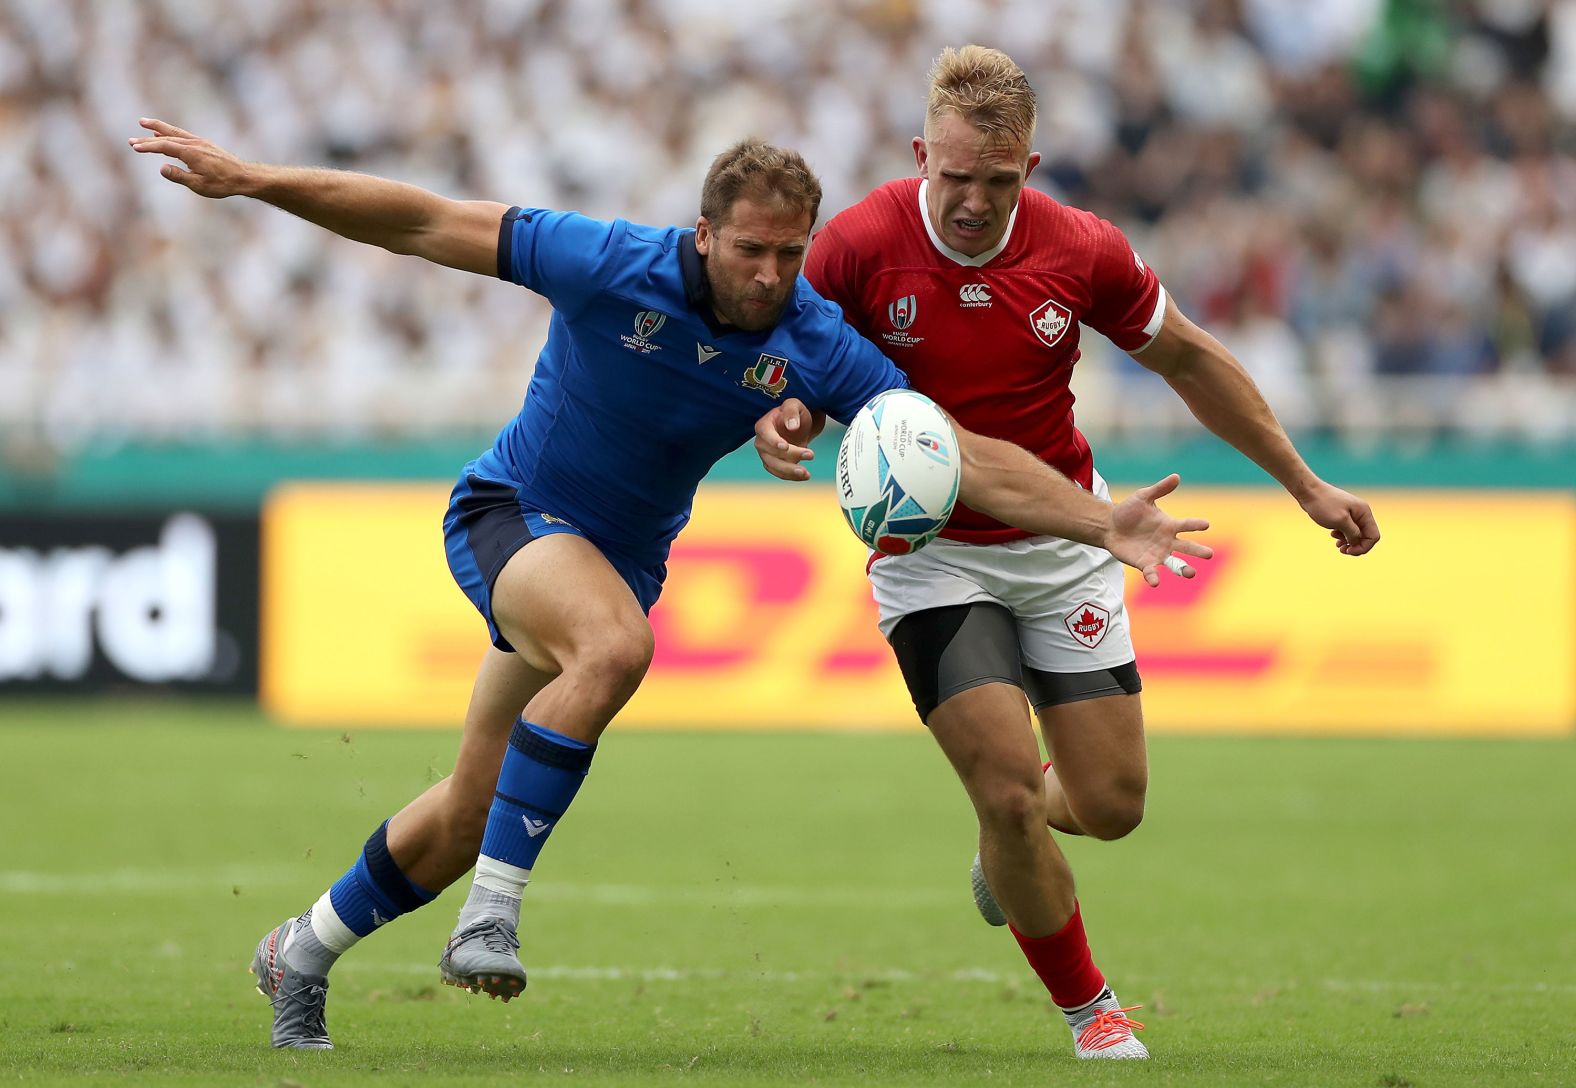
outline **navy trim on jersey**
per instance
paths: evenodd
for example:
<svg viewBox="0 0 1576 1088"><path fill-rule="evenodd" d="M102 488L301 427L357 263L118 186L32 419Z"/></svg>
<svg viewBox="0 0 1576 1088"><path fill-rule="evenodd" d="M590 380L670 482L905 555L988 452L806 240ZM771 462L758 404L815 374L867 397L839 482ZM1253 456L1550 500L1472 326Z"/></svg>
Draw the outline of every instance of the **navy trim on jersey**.
<svg viewBox="0 0 1576 1088"><path fill-rule="evenodd" d="M500 223L496 274L499 279L511 282L513 225L518 219L524 218L526 222L530 222L530 216L524 214L520 207L512 206L504 214Z"/></svg>
<svg viewBox="0 0 1576 1088"><path fill-rule="evenodd" d="M742 332L737 326L718 321L712 303L713 298L705 268L705 258L699 253L696 243L696 232L690 229L677 245L681 275L686 301L690 308L702 318L713 336L719 336Z"/></svg>
<svg viewBox="0 0 1576 1088"><path fill-rule="evenodd" d="M696 231L686 231L687 237L683 236L676 247L679 257L681 274L686 300L690 307L699 313L706 314L710 311L711 294L709 283L705 274L704 258L699 253L696 238Z"/></svg>

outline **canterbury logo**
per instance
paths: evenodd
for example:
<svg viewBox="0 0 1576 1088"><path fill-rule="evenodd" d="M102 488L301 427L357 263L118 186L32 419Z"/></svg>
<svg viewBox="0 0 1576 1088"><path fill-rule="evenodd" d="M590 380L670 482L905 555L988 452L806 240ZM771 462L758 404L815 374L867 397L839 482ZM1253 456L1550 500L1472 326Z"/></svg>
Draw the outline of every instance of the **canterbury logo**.
<svg viewBox="0 0 1576 1088"><path fill-rule="evenodd" d="M550 829L551 821L534 819L528 816L522 816L525 829L529 837L534 838L546 833Z"/></svg>
<svg viewBox="0 0 1576 1088"><path fill-rule="evenodd" d="M992 302L992 298L987 284L968 284L960 288L959 295L960 301L964 303L983 304Z"/></svg>

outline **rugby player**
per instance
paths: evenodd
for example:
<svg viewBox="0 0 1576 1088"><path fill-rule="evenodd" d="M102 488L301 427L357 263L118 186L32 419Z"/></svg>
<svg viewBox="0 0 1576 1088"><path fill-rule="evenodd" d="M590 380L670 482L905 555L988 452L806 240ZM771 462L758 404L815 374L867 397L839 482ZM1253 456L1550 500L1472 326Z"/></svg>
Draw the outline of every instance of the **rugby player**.
<svg viewBox="0 0 1576 1088"><path fill-rule="evenodd" d="M923 135L912 140L918 176L882 185L818 231L805 268L808 280L963 427L1028 448L1100 500L1109 493L1074 422L1069 377L1079 356L1080 322L1101 333L1168 382L1203 424L1262 467L1349 556L1364 555L1380 539L1369 504L1323 481L1305 464L1248 375L1228 350L1187 318L1116 226L1024 186L1041 157L1031 150L1036 117L1035 95L1021 69L1001 51L972 45L943 51L932 68ZM1008 923L1028 961L1066 1016L1079 1058L1145 1058L1148 1052L1091 956L1069 865L1046 828L1110 841L1128 835L1142 819L1148 776L1138 673L1125 615L1121 565L1095 544L1047 537L993 515L964 496L938 541L909 556L876 558L868 570L881 621L918 711L958 774L977 813L980 843L973 874L976 899L988 922ZM825 420L791 399L759 421L756 448L768 470L785 479L804 479L808 444ZM1050 763L1041 763L1029 708L1039 721Z"/></svg>
<svg viewBox="0 0 1576 1088"><path fill-rule="evenodd" d="M249 163L173 124L144 118L149 134L129 141L136 151L170 156L162 176L205 197L252 196L351 239L480 275L498 276L544 295L554 311L522 408L485 454L463 467L443 523L450 570L486 622L491 643L478 670L454 771L377 828L345 875L304 911L262 937L252 963L259 987L274 1004L273 1046L307 1049L331 1048L326 1026L327 973L338 957L380 925L422 906L475 865L475 880L438 966L445 982L508 1001L526 986L517 933L522 894L538 856L585 779L601 733L639 685L653 654L648 613L661 591L670 543L686 522L697 484L715 461L750 439L755 423L786 392L807 408L847 421L874 394L907 384L903 374L799 277L821 196L821 185L797 153L746 140L718 156L705 179L695 228L655 228L552 210L448 199L406 184L354 173ZM1176 536L1208 527L1204 521L1171 519L1153 503L1177 485L1173 475L1114 510L1020 448L960 431L962 497L1006 522L1103 546L1151 576L1173 552L1208 558L1208 547Z"/></svg>

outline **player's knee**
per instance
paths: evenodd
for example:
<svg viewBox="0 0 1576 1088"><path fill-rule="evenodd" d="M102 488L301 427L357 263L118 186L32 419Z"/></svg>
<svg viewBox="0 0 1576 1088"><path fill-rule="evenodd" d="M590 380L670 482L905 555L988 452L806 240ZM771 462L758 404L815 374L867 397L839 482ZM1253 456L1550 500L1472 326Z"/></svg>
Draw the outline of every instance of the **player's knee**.
<svg viewBox="0 0 1576 1088"><path fill-rule="evenodd" d="M631 625L589 649L576 664L576 670L604 698L621 703L635 692L648 670L654 651L654 639L649 627Z"/></svg>
<svg viewBox="0 0 1576 1088"><path fill-rule="evenodd" d="M977 807L981 822L998 833L1018 835L1043 834L1047 816L1043 784L1039 782L1014 782L1002 784L988 791Z"/></svg>
<svg viewBox="0 0 1576 1088"><path fill-rule="evenodd" d="M1079 807L1075 813L1084 831L1093 838L1109 841L1122 838L1134 831L1142 822L1145 808L1145 798L1143 790L1122 790L1111 792Z"/></svg>

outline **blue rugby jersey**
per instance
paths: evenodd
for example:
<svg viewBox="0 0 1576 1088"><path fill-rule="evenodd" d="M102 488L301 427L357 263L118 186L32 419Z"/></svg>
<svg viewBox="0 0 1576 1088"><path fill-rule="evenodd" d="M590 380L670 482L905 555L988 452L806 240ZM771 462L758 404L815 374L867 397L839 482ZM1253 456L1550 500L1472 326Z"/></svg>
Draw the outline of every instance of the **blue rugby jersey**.
<svg viewBox="0 0 1576 1088"><path fill-rule="evenodd" d="M521 410L470 471L515 486L524 503L569 522L597 542L647 566L665 561L670 543L687 521L697 484L716 461L753 437L754 421L788 395L845 423L877 392L908 385L904 373L845 322L840 311L800 278L776 326L752 333L716 324L693 229L643 227L624 220L600 221L572 212L511 208L501 224L497 275L544 295L553 306L550 328Z"/></svg>

